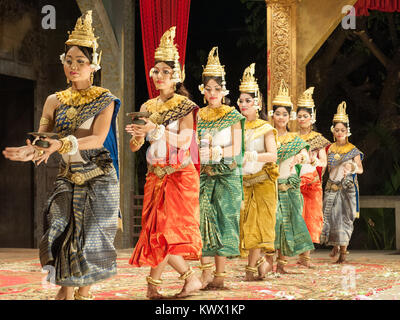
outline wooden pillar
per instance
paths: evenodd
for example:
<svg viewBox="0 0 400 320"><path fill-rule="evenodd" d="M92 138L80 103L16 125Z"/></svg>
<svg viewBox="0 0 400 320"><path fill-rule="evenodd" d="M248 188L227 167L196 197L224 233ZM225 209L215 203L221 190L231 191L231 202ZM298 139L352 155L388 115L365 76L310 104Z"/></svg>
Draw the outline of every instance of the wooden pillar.
<svg viewBox="0 0 400 320"><path fill-rule="evenodd" d="M285 80L289 87L291 99L294 105L294 110L296 110L296 104L298 95L305 87L305 75L298 73L297 48L297 7L300 0L266 0L267 8L267 66L268 78L267 103L268 111L272 109L272 102L279 89L281 79ZM295 123L289 123L290 130L293 130ZM298 75L302 79L300 84L299 82Z"/></svg>

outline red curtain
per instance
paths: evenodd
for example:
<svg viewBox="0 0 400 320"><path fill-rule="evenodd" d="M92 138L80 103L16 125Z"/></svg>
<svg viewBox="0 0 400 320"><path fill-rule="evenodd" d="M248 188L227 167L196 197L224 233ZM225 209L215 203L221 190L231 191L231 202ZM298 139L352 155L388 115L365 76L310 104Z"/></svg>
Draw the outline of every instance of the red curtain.
<svg viewBox="0 0 400 320"><path fill-rule="evenodd" d="M179 52L181 64L183 67L185 60L188 26L190 6L190 0L140 0L140 9L144 58L146 76L149 95L150 99L158 95L153 83L149 77L149 71L154 65L154 53L156 48L158 47L161 36L172 26L176 26L176 34L175 41Z"/></svg>
<svg viewBox="0 0 400 320"><path fill-rule="evenodd" d="M368 16L369 14L368 9L371 10L376 10L386 12L396 12L394 11L400 12L400 0L358 0L354 6L356 10L356 15L359 16Z"/></svg>

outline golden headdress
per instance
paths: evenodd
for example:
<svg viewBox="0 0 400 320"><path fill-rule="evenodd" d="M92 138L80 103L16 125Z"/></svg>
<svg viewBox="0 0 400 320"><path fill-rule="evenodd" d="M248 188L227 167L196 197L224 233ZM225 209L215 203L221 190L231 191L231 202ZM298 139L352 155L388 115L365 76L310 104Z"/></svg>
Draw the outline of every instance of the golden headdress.
<svg viewBox="0 0 400 320"><path fill-rule="evenodd" d="M102 52L100 50L100 56L97 52L98 44L97 39L99 38L94 36L94 29L92 26L92 10L89 10L77 20L75 28L72 32L68 32L69 37L65 44L69 46L81 46L91 48L93 49L92 67L94 67L96 71L100 69L100 65ZM65 53L60 57L63 63L64 61Z"/></svg>
<svg viewBox="0 0 400 320"><path fill-rule="evenodd" d="M338 105L337 112L333 118L333 122L334 124L339 122L346 123L347 125L347 137L351 136L349 121L348 115L346 113L346 102L344 101ZM331 132L334 133L334 125L332 125L331 128Z"/></svg>
<svg viewBox="0 0 400 320"><path fill-rule="evenodd" d="M172 77L175 82L184 82L184 70L180 68L179 57L180 59L179 52L177 47L174 43L176 32L176 26L173 26L165 32L161 38L158 48L156 48L154 57L156 61L174 61L174 69L173 67L174 72ZM153 69L150 70L150 76L151 76Z"/></svg>
<svg viewBox="0 0 400 320"><path fill-rule="evenodd" d="M255 63L253 63L248 67L246 68L243 74L243 78L241 79L241 83L239 87L239 91L243 93L253 93L257 96L259 92L259 87L257 81L258 80L254 77L255 71Z"/></svg>
<svg viewBox="0 0 400 320"><path fill-rule="evenodd" d="M316 122L316 114L315 105L314 101L312 97L314 91L314 87L310 87L302 93L298 100L297 106L299 109L299 107L311 109L312 124Z"/></svg>
<svg viewBox="0 0 400 320"><path fill-rule="evenodd" d="M224 67L220 62L218 54L218 47L213 47L209 53L206 67L203 66L203 71L202 75L203 77L208 76L218 77L222 77L222 89L225 95L229 94L229 92L226 88L225 73ZM204 86L203 84L199 86L199 88L202 94L204 94Z"/></svg>
<svg viewBox="0 0 400 320"><path fill-rule="evenodd" d="M273 101L272 100L272 105L283 106L285 106L293 108L293 104L291 101L291 99L289 93L289 88L284 79L282 79L278 93L275 97Z"/></svg>
<svg viewBox="0 0 400 320"><path fill-rule="evenodd" d="M239 91L242 93L251 93L255 94L254 103L254 107L258 110L260 109L259 100L260 95L259 88L257 81L258 80L254 77L255 73L255 63L253 63L248 67L246 68L243 74L243 78L241 79L241 83L239 87Z"/></svg>
<svg viewBox="0 0 400 320"><path fill-rule="evenodd" d="M348 124L349 124L349 119L347 114L346 113L346 103L344 100L343 102L339 104L337 109L337 113L334 115L333 120L334 123L341 122Z"/></svg>

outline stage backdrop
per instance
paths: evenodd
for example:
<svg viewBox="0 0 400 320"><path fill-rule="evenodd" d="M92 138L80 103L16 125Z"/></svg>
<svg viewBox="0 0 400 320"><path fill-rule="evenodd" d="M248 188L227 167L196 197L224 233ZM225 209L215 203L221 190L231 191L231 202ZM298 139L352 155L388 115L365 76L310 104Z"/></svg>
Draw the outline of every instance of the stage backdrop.
<svg viewBox="0 0 400 320"><path fill-rule="evenodd" d="M154 53L159 44L160 39L164 32L168 30L171 26L176 26L176 34L175 41L178 47L181 65L183 66L185 62L185 58L188 26L190 6L190 0L140 0L140 8L144 57L145 68L149 97L152 98L158 96L153 83L149 77L149 71L154 65Z"/></svg>

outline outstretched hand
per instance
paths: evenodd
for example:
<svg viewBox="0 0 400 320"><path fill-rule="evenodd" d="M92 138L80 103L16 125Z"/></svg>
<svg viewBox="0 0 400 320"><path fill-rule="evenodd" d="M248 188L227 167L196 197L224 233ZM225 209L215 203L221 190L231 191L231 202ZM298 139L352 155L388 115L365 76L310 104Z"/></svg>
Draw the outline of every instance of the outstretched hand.
<svg viewBox="0 0 400 320"><path fill-rule="evenodd" d="M20 161L25 162L33 160L35 156L35 149L30 140L28 139L26 140L26 144L25 146L17 147L6 147L2 152L5 158L6 158L12 161Z"/></svg>

